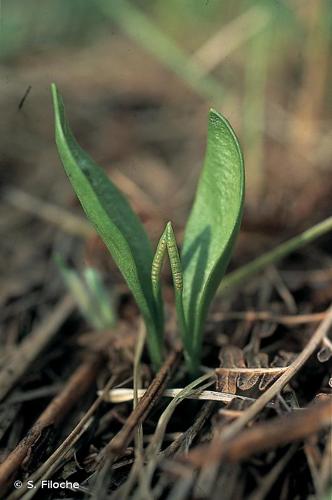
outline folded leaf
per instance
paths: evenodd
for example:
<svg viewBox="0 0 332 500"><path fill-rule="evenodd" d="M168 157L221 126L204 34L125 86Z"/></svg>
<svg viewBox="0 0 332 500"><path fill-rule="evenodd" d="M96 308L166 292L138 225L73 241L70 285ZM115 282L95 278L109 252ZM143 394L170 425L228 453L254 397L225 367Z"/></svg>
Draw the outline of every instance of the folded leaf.
<svg viewBox="0 0 332 500"><path fill-rule="evenodd" d="M211 110L209 114L208 141L204 167L199 182L193 207L186 227L182 255L184 279L184 287L183 296L185 316L189 334L193 335L192 343L194 355L199 356L202 338L202 328L209 306L229 262L235 238L241 222L244 193L244 168L242 155L239 144L234 132L228 122L218 112Z"/></svg>
<svg viewBox="0 0 332 500"><path fill-rule="evenodd" d="M148 337L150 353L154 359L155 364L160 364L161 358L160 321L158 321L158 313L160 305L156 303L152 292L151 277L151 270L153 255L151 244L143 227L138 218L123 195L116 187L101 168L95 164L85 151L78 145L70 129L65 116L63 103L55 85L53 83L52 90L55 118L56 143L65 170L86 214L103 240L124 277L135 298L150 331Z"/></svg>

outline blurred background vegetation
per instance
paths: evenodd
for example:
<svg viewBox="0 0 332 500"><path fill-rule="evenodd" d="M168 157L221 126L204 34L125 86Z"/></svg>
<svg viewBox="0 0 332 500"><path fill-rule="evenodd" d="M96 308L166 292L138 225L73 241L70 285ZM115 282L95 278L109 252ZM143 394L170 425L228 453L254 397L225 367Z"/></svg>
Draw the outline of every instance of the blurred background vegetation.
<svg viewBox="0 0 332 500"><path fill-rule="evenodd" d="M18 261L11 248L31 247L31 235L41 238L40 223L34 215L49 220L48 207L37 203L46 202L81 215L58 161L54 145L51 103L49 85L54 80L63 94L72 126L80 142L101 165L107 169L114 180L129 197L153 236L157 236L166 220L173 219L180 238L204 155L208 107L215 107L228 117L240 138L246 161L247 183L246 206L242 240L244 253L255 254L267 237L281 238L298 231L331 213L332 178L331 56L332 10L330 0L240 0L236 2L213 0L70 0L28 0L1 0L0 60L0 164L3 193L1 204L1 233L6 235L4 258ZM46 236L54 238L55 215ZM59 215L58 226L63 229L63 218ZM247 246L247 234L255 236ZM34 198L23 199L22 192ZM21 99L29 91L23 104ZM8 213L8 205L15 208Z"/></svg>

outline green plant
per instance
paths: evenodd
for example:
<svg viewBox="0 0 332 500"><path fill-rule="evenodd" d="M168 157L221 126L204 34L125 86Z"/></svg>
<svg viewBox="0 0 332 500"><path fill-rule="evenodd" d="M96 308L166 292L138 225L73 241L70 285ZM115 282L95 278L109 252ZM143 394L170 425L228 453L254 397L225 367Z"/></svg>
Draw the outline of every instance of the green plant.
<svg viewBox="0 0 332 500"><path fill-rule="evenodd" d="M109 294L104 285L100 272L96 269L92 267L87 267L82 271L82 278L77 271L68 267L58 254L55 259L66 285L76 302L78 307L88 324L97 330L105 330L115 326L117 319L115 310L113 297Z"/></svg>
<svg viewBox="0 0 332 500"><path fill-rule="evenodd" d="M327 233L332 232L332 215L322 221L299 234L276 246L271 250L264 253L238 269L227 274L220 285L217 293L222 294L236 288L244 283L271 264L275 264L283 258L305 246Z"/></svg>
<svg viewBox="0 0 332 500"><path fill-rule="evenodd" d="M134 296L146 324L149 353L155 367L160 365L163 355L163 304L160 281L161 268L167 251L173 277L178 322L188 368L191 373L197 372L200 360L204 324L209 306L224 274L231 256L232 250L241 221L244 192L244 167L240 147L234 132L228 122L218 112L211 110L209 114L207 151L193 206L186 227L182 253L180 257L171 224L167 224L154 255L146 232L125 198L106 175L80 147L71 132L65 116L63 103L54 83L52 89L55 117L56 142L62 163L85 212L108 248Z"/></svg>

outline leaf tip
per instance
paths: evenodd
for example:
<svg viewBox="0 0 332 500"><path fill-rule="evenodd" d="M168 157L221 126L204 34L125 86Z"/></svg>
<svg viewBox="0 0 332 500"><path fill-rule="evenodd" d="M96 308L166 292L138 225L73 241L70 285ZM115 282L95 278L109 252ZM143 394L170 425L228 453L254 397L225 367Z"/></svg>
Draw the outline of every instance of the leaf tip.
<svg viewBox="0 0 332 500"><path fill-rule="evenodd" d="M53 81L51 84L51 92L53 100L54 107L57 102L58 100L58 90L56 85Z"/></svg>
<svg viewBox="0 0 332 500"><path fill-rule="evenodd" d="M221 113L215 109L214 108L210 108L208 113L209 119L212 119L225 120L225 119Z"/></svg>
<svg viewBox="0 0 332 500"><path fill-rule="evenodd" d="M55 118L55 122L57 126L60 121L60 116L61 106L62 104L61 97L58 91L57 87L55 83L51 83L51 91L53 103L53 107Z"/></svg>
<svg viewBox="0 0 332 500"><path fill-rule="evenodd" d="M166 233L168 237L173 236L174 236L174 230L172 224L172 223L170 220L166 225Z"/></svg>
<svg viewBox="0 0 332 500"><path fill-rule="evenodd" d="M210 130L210 126L212 130L224 128L226 134L227 132L232 139L236 147L240 160L242 168L242 175L244 175L244 163L243 156L240 144L236 134L233 128L228 119L219 112L213 108L210 108L209 113L209 132Z"/></svg>
<svg viewBox="0 0 332 500"><path fill-rule="evenodd" d="M64 141L64 130L66 127L66 123L64 105L61 95L55 83L51 83L51 91L53 103L53 108L55 120L55 132L57 145L59 140Z"/></svg>
<svg viewBox="0 0 332 500"><path fill-rule="evenodd" d="M220 112L213 108L210 108L208 118L209 116L209 122L219 126L222 124L235 135L235 134L227 118L220 113Z"/></svg>

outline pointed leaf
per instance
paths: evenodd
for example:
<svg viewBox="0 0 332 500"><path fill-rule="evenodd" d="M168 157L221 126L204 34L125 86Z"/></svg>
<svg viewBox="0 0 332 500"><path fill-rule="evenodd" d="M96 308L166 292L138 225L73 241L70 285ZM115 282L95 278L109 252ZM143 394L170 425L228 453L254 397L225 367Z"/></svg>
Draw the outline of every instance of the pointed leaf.
<svg viewBox="0 0 332 500"><path fill-rule="evenodd" d="M144 317L149 324L149 328L156 330L153 335L158 335L157 309L153 295L150 276L153 255L151 245L144 229L138 218L123 195L110 180L102 169L98 166L94 162L77 143L70 129L65 116L63 103L55 85L53 83L52 90L55 118L56 141L60 157L66 172L86 214L103 240L124 277ZM156 338L154 344L158 344Z"/></svg>
<svg viewBox="0 0 332 500"><path fill-rule="evenodd" d="M228 122L218 112L211 110L209 114L208 141L204 167L199 182L193 207L186 227L182 254L184 277L184 310L189 332L193 335L192 339L194 350L199 356L202 326L206 316L208 308L229 262L235 238L241 222L244 191L244 168L242 155L239 144L234 132Z"/></svg>

